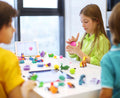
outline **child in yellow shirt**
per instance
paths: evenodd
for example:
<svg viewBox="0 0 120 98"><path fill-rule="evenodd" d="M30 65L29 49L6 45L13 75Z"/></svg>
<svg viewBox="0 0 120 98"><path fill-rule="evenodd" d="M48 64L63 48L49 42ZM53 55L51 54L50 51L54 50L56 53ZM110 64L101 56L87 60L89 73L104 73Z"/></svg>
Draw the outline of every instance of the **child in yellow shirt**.
<svg viewBox="0 0 120 98"><path fill-rule="evenodd" d="M18 60L16 56L11 52L0 47L0 98L33 98L29 96L30 91L33 94L37 95L33 90L33 89L36 84L34 81L24 81L22 77L21 76L21 71L20 69ZM13 32L15 32L15 30L12 25L12 17L15 17L17 15L17 11L13 8L8 3L1 1L0 2L0 43L9 44L11 41L13 36ZM40 95L39 97L36 98L40 98Z"/></svg>

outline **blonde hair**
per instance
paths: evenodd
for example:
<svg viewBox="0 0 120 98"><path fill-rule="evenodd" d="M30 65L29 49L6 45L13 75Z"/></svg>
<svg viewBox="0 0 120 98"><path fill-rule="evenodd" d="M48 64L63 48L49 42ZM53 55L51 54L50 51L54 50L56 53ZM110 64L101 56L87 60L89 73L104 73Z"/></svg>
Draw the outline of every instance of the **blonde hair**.
<svg viewBox="0 0 120 98"><path fill-rule="evenodd" d="M111 33L112 34L114 35L113 43L117 45L119 42L120 44L120 3L117 3L112 10L112 13L111 14L108 22Z"/></svg>
<svg viewBox="0 0 120 98"><path fill-rule="evenodd" d="M91 49L91 50L88 55L90 55L90 53L91 53L93 49L97 38L99 38L99 36L100 32L104 34L107 39L108 39L108 38L105 31L103 23L102 15L99 7L95 4L90 4L86 6L80 11L80 16L82 14L86 16L91 18L92 20L93 21L98 23L94 31L95 37L95 38L92 44ZM81 47L82 49L83 41L84 39L87 33L88 32L86 32L83 37L81 43ZM99 40L97 43L99 44ZM98 46L99 48L99 45Z"/></svg>

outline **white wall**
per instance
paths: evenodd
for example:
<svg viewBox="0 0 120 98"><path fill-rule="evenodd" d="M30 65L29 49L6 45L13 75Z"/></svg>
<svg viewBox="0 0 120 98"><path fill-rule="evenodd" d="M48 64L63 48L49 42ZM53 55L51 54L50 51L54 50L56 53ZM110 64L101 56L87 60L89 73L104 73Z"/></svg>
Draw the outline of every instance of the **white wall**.
<svg viewBox="0 0 120 98"><path fill-rule="evenodd" d="M106 7L107 3L106 5L106 0L65 0L65 37L66 35L65 40L69 40L67 39L69 38L73 35L74 36L78 35L77 34L78 31L80 34L80 38L84 33L85 32L84 29L82 27L82 25L80 21L80 15L79 17L80 10L88 4L96 4L100 7L102 14L103 19L105 28L106 28ZM66 57L68 57L67 55L66 53Z"/></svg>

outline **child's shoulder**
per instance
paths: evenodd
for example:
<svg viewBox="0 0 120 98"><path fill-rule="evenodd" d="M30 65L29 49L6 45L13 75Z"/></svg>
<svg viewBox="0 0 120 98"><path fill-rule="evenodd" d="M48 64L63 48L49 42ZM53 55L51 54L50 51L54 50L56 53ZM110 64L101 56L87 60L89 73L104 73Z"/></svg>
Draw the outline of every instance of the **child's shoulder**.
<svg viewBox="0 0 120 98"><path fill-rule="evenodd" d="M109 61L109 55L110 57L109 52L111 51L109 51L102 57L101 61L105 60L108 61Z"/></svg>
<svg viewBox="0 0 120 98"><path fill-rule="evenodd" d="M8 50L1 48L0 47L0 51L1 57L5 57L5 56L9 58L10 57L16 57L16 55L12 52Z"/></svg>
<svg viewBox="0 0 120 98"><path fill-rule="evenodd" d="M107 39L105 35L102 33L99 35L99 37L101 40L106 39Z"/></svg>
<svg viewBox="0 0 120 98"><path fill-rule="evenodd" d="M102 33L99 35L99 40L103 42L103 41L109 43L110 43L107 37Z"/></svg>

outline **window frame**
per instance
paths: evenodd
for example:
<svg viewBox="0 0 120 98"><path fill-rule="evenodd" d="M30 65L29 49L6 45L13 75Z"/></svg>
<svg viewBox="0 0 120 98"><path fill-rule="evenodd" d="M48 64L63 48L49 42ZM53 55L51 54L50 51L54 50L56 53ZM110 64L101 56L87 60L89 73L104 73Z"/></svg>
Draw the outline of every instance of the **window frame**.
<svg viewBox="0 0 120 98"><path fill-rule="evenodd" d="M19 14L18 12L18 17L16 19L16 24L15 22L16 27L16 31L15 38L16 41L20 41L21 38L20 31L21 33L20 28L20 16L59 16L59 27L60 25L59 29L60 27L59 31L59 35L60 39L59 37L60 41L59 40L60 44L59 42L60 47L59 45L60 49L60 53L59 54L64 56L65 58L65 20L64 7L65 9L64 5L64 3L65 5L64 0L58 0L58 8L23 8L23 0L15 0L15 8L18 10Z"/></svg>

